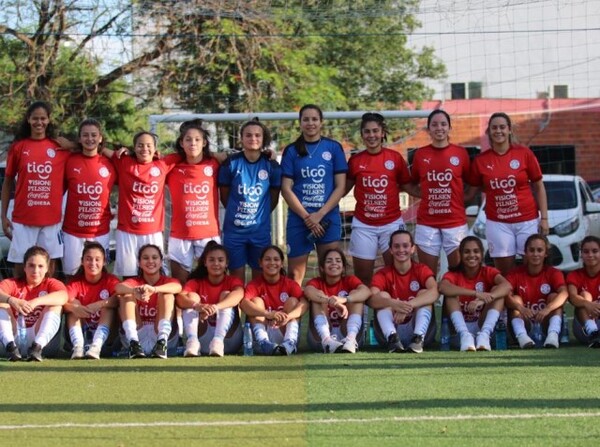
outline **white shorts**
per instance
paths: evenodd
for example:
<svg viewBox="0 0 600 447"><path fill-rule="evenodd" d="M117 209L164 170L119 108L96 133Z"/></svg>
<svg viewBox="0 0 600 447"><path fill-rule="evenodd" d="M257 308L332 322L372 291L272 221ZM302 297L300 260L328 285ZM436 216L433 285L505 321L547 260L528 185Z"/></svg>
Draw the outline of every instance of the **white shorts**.
<svg viewBox="0 0 600 447"><path fill-rule="evenodd" d="M406 228L402 217L388 224L380 226L374 226L366 224L354 217L352 221L352 230L349 249L349 253L354 257L366 260L375 260L377 256L378 252L383 253L389 249L389 240L392 233L397 230L402 230Z"/></svg>
<svg viewBox="0 0 600 447"><path fill-rule="evenodd" d="M104 247L106 260L105 265L110 264L109 247L109 233L91 238L82 238L63 232L64 247L63 264L63 272L67 275L74 275L81 264L81 261L84 245L86 241L95 241L99 243Z"/></svg>
<svg viewBox="0 0 600 447"><path fill-rule="evenodd" d="M137 275L138 261L138 251L143 245L150 244L157 245L164 253L164 248L163 233L161 232L145 235L139 235L125 232L120 230L116 230L116 259L113 271L115 275L131 277Z"/></svg>
<svg viewBox="0 0 600 447"><path fill-rule="evenodd" d="M51 259L61 258L63 255L62 224L58 223L53 225L41 227L39 226L29 226L13 222L13 237L8 255L8 261L20 264L24 262L24 253L31 247L37 245L42 247L48 251Z"/></svg>
<svg viewBox="0 0 600 447"><path fill-rule="evenodd" d="M148 323L150 324L145 324L141 327L137 329L140 345L147 356L150 356L158 338L158 334L157 334L153 323ZM175 330L169 337L167 341L167 350L172 354L176 349L179 337Z"/></svg>
<svg viewBox="0 0 600 447"><path fill-rule="evenodd" d="M219 235L214 237L198 240L187 240L169 237L168 244L168 259L176 262L183 267L186 271L191 272L194 260L200 258L208 242L213 240L220 244L221 244L221 239Z"/></svg>
<svg viewBox="0 0 600 447"><path fill-rule="evenodd" d="M432 256L439 256L442 248L447 255L451 254L459 247L460 243L468 234L468 225L466 224L457 227L441 229L419 224L417 224L415 231L415 243L420 250Z"/></svg>
<svg viewBox="0 0 600 447"><path fill-rule="evenodd" d="M538 232L539 223L538 219L533 219L528 221L516 223L504 223L495 221L487 220L486 225L486 235L489 253L492 258L515 256L517 254L524 254L524 248L526 240L529 236Z"/></svg>

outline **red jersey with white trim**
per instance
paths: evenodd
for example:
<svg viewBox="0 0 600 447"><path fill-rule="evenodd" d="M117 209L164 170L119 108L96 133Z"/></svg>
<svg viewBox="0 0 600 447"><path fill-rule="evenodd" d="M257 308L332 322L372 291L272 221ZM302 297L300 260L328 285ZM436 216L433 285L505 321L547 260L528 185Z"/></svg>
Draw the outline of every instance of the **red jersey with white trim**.
<svg viewBox="0 0 600 447"><path fill-rule="evenodd" d="M27 138L14 142L9 149L6 168L6 176L13 177L17 176L12 220L20 224L39 227L53 225L61 222L62 215L62 199L64 192L63 180L66 162L70 155L68 151L59 150L59 144L48 138L37 140Z"/></svg>
<svg viewBox="0 0 600 447"><path fill-rule="evenodd" d="M60 281L53 278L45 278L38 286L34 287L29 286L24 279L9 278L0 282L0 290L15 298L30 301L41 296L47 295L56 291L67 290L65 285ZM25 316L26 327L33 327L41 317L46 306L38 306L31 313ZM17 318L18 313L11 307L14 318Z"/></svg>
<svg viewBox="0 0 600 447"><path fill-rule="evenodd" d="M480 292L489 292L496 285L495 278L501 273L498 269L484 265L480 269L476 276L472 278L467 277L463 272L458 271L445 273L443 279L459 287ZM482 311L477 311L471 314L467 309L467 305L476 298L473 296L468 296L460 295L458 297L463 315L466 322L475 322L479 320Z"/></svg>
<svg viewBox="0 0 600 447"><path fill-rule="evenodd" d="M103 300L106 300L115 294L115 287L120 281L117 277L109 273L103 273L101 279L96 283L91 283L86 280L84 276L77 277L67 285L68 298L70 303L76 299L84 306ZM90 317L85 320L92 329L97 327L100 316L101 310L99 310Z"/></svg>
<svg viewBox="0 0 600 447"><path fill-rule="evenodd" d="M116 171L111 161L107 158L101 155L90 157L80 154L73 154L66 163L65 178L67 193L67 202L63 227L63 231L76 237L85 238L108 234L110 230L110 223L112 216L110 205L110 196L111 190L117 179Z"/></svg>
<svg viewBox="0 0 600 447"><path fill-rule="evenodd" d="M200 297L200 302L203 304L208 304L215 305L220 301L220 297L223 292L229 292L238 287L244 288L243 282L238 278L230 275L226 275L220 283L216 284L211 283L208 278L198 279L192 279L187 281L183 289L183 292L196 292Z"/></svg>
<svg viewBox="0 0 600 447"><path fill-rule="evenodd" d="M372 154L365 150L351 156L348 162L348 177L354 181L354 194L357 204L354 214L358 220L368 225L381 226L393 222L401 217L399 195L401 191L400 186L411 181L409 170L406 162L399 152L384 147L378 154Z"/></svg>
<svg viewBox="0 0 600 447"><path fill-rule="evenodd" d="M590 293L593 301L600 303L600 273L593 277L589 276L584 267L568 273L566 280L567 285L572 285L576 287L578 294L585 292Z"/></svg>
<svg viewBox="0 0 600 447"><path fill-rule="evenodd" d="M541 272L537 275L533 276L528 273L526 266L518 266L509 272L506 278L511 284L513 289L513 294L521 297L525 306L535 311L544 309L546 307L548 295L552 293L556 293L559 288L566 285L563 273L556 268L549 266L544 266Z"/></svg>
<svg viewBox="0 0 600 447"><path fill-rule="evenodd" d="M485 211L487 219L498 222L511 223L524 222L538 218L538 208L531 189L531 183L542 179L542 173L537 159L529 148L512 144L508 151L501 155L490 149L480 154L473 160L471 177L474 185L482 187L486 195L486 202Z"/></svg>
<svg viewBox="0 0 600 447"><path fill-rule="evenodd" d="M218 212L219 208L217 183L219 164L217 160L211 157L195 165L191 165L184 161L177 164L167 177L167 183L171 196L171 203L172 211L170 236L175 238L189 240L199 240L219 236L219 227Z"/></svg>
<svg viewBox="0 0 600 447"><path fill-rule="evenodd" d="M153 293L150 298L149 301L145 302L139 300L136 302L141 321L143 325L154 324L156 319L158 307L158 297L159 293ZM134 288L147 284L145 280L140 277L128 279L122 282L124 285ZM174 283L180 284L178 280L173 278L161 275L158 281L153 286L160 286L165 284Z"/></svg>
<svg viewBox="0 0 600 447"><path fill-rule="evenodd" d="M413 182L418 183L421 189L421 197L417 214L417 223L423 225L441 229L457 227L466 224L466 216L464 202L464 182L468 180L470 169L470 162L468 154L465 148L452 144L442 148L437 148L430 145L417 149L411 168L411 174Z"/></svg>
<svg viewBox="0 0 600 447"><path fill-rule="evenodd" d="M333 284L328 284L324 279L317 277L308 281L307 286L310 285L321 291L328 296L337 296L345 298L353 291L362 285L363 285L362 281L357 277L353 275L348 275L342 277L339 281ZM338 310L332 306L328 306L328 317L330 324L334 327L339 327L343 319L339 316Z"/></svg>
<svg viewBox="0 0 600 447"><path fill-rule="evenodd" d="M434 277L433 273L429 267L424 264L415 262L411 262L411 267L407 272L403 274L399 272L392 266L386 266L375 273L371 283L371 287L377 287L379 290L388 292L392 298L404 301L409 301L415 298L419 291L426 288L426 282L430 277Z"/></svg>
<svg viewBox="0 0 600 447"><path fill-rule="evenodd" d="M160 159L154 159L149 163L139 163L134 156L123 156L119 159L114 153L112 160L119 176L119 188L118 229L128 233L143 235L153 234L164 230L164 193L166 176L181 159L180 154L170 154Z"/></svg>
<svg viewBox="0 0 600 447"><path fill-rule="evenodd" d="M289 297L294 297L299 299L303 296L303 292L301 288L296 282L289 278L282 275L277 283L272 284L267 282L262 276L251 281L247 285L245 290L244 299L252 299L258 297L263 299L267 311L271 311L282 310L285 303Z"/></svg>

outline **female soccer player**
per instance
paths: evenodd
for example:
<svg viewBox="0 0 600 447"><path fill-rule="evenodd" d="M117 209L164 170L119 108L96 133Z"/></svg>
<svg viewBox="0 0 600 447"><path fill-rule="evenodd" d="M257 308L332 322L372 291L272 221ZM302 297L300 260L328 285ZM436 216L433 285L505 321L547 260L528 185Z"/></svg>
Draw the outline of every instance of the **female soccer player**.
<svg viewBox="0 0 600 447"><path fill-rule="evenodd" d="M222 205L226 208L223 226L223 240L229 254L231 274L245 282L246 263L251 266L253 279L259 277L261 273L258 263L259 256L264 247L271 245L271 213L278 204L281 185L281 169L277 162L269 159L263 152L269 145L271 141L270 133L265 125L256 120L243 123L240 132L243 151L230 157L222 166L219 172L219 184Z"/></svg>
<svg viewBox="0 0 600 447"><path fill-rule="evenodd" d="M191 275L183 290L176 298L177 306L183 310L182 314L185 335L187 339L184 357L195 357L199 355L202 345L208 344L208 355L222 357L225 353L232 354L239 351L242 340L238 306L244 295L243 282L238 278L227 274L229 258L225 247L211 240L205 248L198 265ZM202 335L199 340L199 330Z"/></svg>
<svg viewBox="0 0 600 447"><path fill-rule="evenodd" d="M357 336L362 327L363 304L370 296L370 289L363 284L357 276L345 274L347 266L346 258L342 250L333 248L326 251L319 261L319 268L321 276L310 280L307 284L304 291L305 296L311 303L311 321L309 326L308 339L309 345L315 350L319 350L319 345L325 353L333 353L340 349L345 352L354 353L358 347Z"/></svg>
<svg viewBox="0 0 600 447"><path fill-rule="evenodd" d="M251 322L255 341L264 355L291 355L297 352L300 319L307 309L308 304L299 285L291 279L286 277L285 270L283 269L284 257L282 250L276 246L268 246L261 252L259 263L262 270L262 276L251 281L246 287L244 298L239 305Z"/></svg>
<svg viewBox="0 0 600 447"><path fill-rule="evenodd" d="M67 286L69 300L63 307L67 317L67 323L72 349L72 359L80 359L84 357L92 359L99 359L102 347L108 338L118 305L118 298L115 293L115 288L119 281L117 277L109 273L106 268L105 248L99 241L84 242L80 266L72 280ZM93 338L88 350L84 353L85 338L84 331L93 331Z"/></svg>
<svg viewBox="0 0 600 447"><path fill-rule="evenodd" d="M179 137L176 143L176 151L181 157L175 168L170 171L167 177L167 183L171 197L171 225L168 246L168 257L170 261L171 275L185 284L195 260L200 257L207 243L212 240L220 243L220 228L219 224L217 178L220 164L226 157L221 153L211 153L209 145L209 134L202 126L202 120L197 119L181 123Z"/></svg>
<svg viewBox="0 0 600 447"><path fill-rule="evenodd" d="M377 113L367 113L362 116L361 125L361 135L366 149L350 157L348 164L348 177L346 181L346 191L349 192L354 186L354 194L357 204L352 222L352 229L349 251L353 258L353 265L356 276L364 283L369 285L373 274L374 264L378 252L382 253L385 264L390 266L392 259L389 250L389 236L396 230L405 228L400 209L399 194L403 188L415 193L406 162L398 152L381 146L387 136L387 127L383 116Z"/></svg>
<svg viewBox="0 0 600 447"><path fill-rule="evenodd" d="M33 246L26 251L23 259L24 271L22 277L6 279L0 282L0 324L0 340L5 346L9 361L21 360L22 356L15 342L14 335L19 314L24 315L27 332L26 344L30 346L28 352L28 360L42 362L42 351L59 332L62 307L67 301L67 293L65 285L61 282L49 277L50 254L43 248L38 246Z"/></svg>
<svg viewBox="0 0 600 447"><path fill-rule="evenodd" d="M15 274L21 277L23 266L22 262L24 254L31 246L38 245L46 249L52 260L63 257L63 249L61 233L62 201L64 191L63 182L65 167L70 152L60 150L59 139L55 138L55 129L50 120L51 108L49 104L39 101L31 104L28 108L8 152L6 174L2 187L1 199L2 227L8 238L12 240L8 256L8 261L15 263ZM12 219L8 219L8 208L13 188L16 182ZM50 261L50 276L54 271L54 261Z"/></svg>
<svg viewBox="0 0 600 447"><path fill-rule="evenodd" d="M65 170L65 180L67 191L67 203L63 225L64 252L63 261L63 270L67 277L74 275L80 265L82 251L86 241L97 240L108 254L109 252L109 242L110 222L112 218L110 203L110 195L117 178L115 168L109 159L101 155L104 139L101 125L96 119L84 119L79 126L79 142L82 152L73 154L67 162Z"/></svg>
<svg viewBox="0 0 600 447"><path fill-rule="evenodd" d="M474 236L468 236L461 241L459 248L460 258L459 265L444 275L439 287L440 293L444 295L444 311L450 318L460 338L460 351L491 350L490 339L500 315L504 307L504 299L511 291L510 283L503 277L497 269L483 265L484 249L480 239ZM475 342L473 335L477 337Z"/></svg>
<svg viewBox="0 0 600 447"><path fill-rule="evenodd" d="M419 261L427 265L435 275L437 274L439 254L442 248L447 256L450 268L458 265L460 258L458 246L468 232L464 203L464 190L470 167L469 155L464 148L450 143L449 138L451 123L449 114L442 110L435 110L428 116L427 127L432 144L418 149L415 153L411 169L413 188L420 184L420 194L421 198L417 214L417 223L415 231L415 239Z"/></svg>
<svg viewBox="0 0 600 447"><path fill-rule="evenodd" d="M600 317L600 239L596 236L587 236L581 242L581 255L583 263L583 267L568 274L566 280L571 304L575 307L575 316L573 324L573 333L580 342L587 344L592 348L600 348L600 336L598 328L598 321Z"/></svg>
<svg viewBox="0 0 600 447"><path fill-rule="evenodd" d="M138 277L128 279L116 285L115 292L121 296L120 313L124 333L129 346L129 358L142 358L149 354L155 357L167 359L167 344L172 328L175 294L181 292L182 288L180 282L173 278L166 276L162 270L163 256L159 246L147 244L140 248L138 257L139 271ZM177 337L171 341L177 344Z"/></svg>
<svg viewBox="0 0 600 447"><path fill-rule="evenodd" d="M550 245L546 237L540 234L533 234L526 239L525 246L524 265L515 268L506 277L512 287L512 293L508 295L505 301L513 332L519 344L522 349L534 347L534 342L528 334L526 322L542 324L547 335L543 347L558 348L562 319L562 309L568 297L568 293L563 274L555 268L545 265Z"/></svg>
<svg viewBox="0 0 600 447"><path fill-rule="evenodd" d="M386 341L389 352L403 352L405 344L409 343L408 348L411 352L422 353L424 345L428 345L435 338L435 325L431 324L433 308L433 303L438 299L439 295L436 281L432 271L427 265L411 261L415 250L414 242L411 234L405 230L396 230L390 237L390 250L393 257L393 265L387 266L375 273L371 285L371 297L368 301L369 306L376 310L376 330L380 329Z"/></svg>
<svg viewBox="0 0 600 447"><path fill-rule="evenodd" d="M511 119L504 113L495 113L490 117L486 131L492 149L479 154L473 161L471 175L473 184L482 188L486 195L486 234L490 255L494 260L495 265L504 276L515 266L515 255L524 253L524 242L531 234L539 233L546 236L549 232L547 198L538 161L530 148L513 143Z"/></svg>
<svg viewBox="0 0 600 447"><path fill-rule="evenodd" d="M338 204L345 192L345 185L347 162L341 145L336 141L322 136L323 114L317 105L308 104L303 106L299 113L301 134L295 142L285 148L281 160L282 176L281 194L289 207L286 231L288 244L288 263L290 277L300 285L304 279L309 254L316 244L318 256L322 256L325 250L338 247L341 234L341 223Z"/></svg>

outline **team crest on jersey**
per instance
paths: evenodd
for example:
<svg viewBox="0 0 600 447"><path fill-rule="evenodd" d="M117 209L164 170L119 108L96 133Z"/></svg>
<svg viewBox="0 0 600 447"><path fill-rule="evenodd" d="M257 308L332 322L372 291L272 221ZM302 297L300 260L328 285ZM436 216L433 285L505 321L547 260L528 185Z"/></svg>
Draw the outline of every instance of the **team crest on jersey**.
<svg viewBox="0 0 600 447"><path fill-rule="evenodd" d="M38 295L38 297L46 296L49 293L46 291L40 291Z"/></svg>
<svg viewBox="0 0 600 447"><path fill-rule="evenodd" d="M413 280L412 282L411 280L409 287L411 291L415 292L419 290L420 289L420 285L418 281Z"/></svg>
<svg viewBox="0 0 600 447"><path fill-rule="evenodd" d="M324 151L322 154L322 158L326 161L330 161L332 158L332 154L328 151Z"/></svg>
<svg viewBox="0 0 600 447"><path fill-rule="evenodd" d="M280 295L280 300L283 304L284 303L288 300L289 296L286 292L282 292Z"/></svg>
<svg viewBox="0 0 600 447"><path fill-rule="evenodd" d="M388 161L385 161L384 165L387 170L393 170L395 169L395 165L394 161L390 160L386 160Z"/></svg>
<svg viewBox="0 0 600 447"><path fill-rule="evenodd" d="M458 166L460 162L459 158L455 156L452 156L450 159L450 164L452 164L454 166Z"/></svg>
<svg viewBox="0 0 600 447"><path fill-rule="evenodd" d="M267 171L263 169L260 169L258 173L258 177L260 180L264 180L268 179L269 176Z"/></svg>
<svg viewBox="0 0 600 447"><path fill-rule="evenodd" d="M515 170L519 168L520 166L520 162L518 160L514 159L510 161L510 167Z"/></svg>
<svg viewBox="0 0 600 447"><path fill-rule="evenodd" d="M475 286L475 290L478 292L484 292L484 283L480 281L481 282L477 282Z"/></svg>
<svg viewBox="0 0 600 447"><path fill-rule="evenodd" d="M109 298L110 295L108 290L106 289L102 289L99 294L99 296L101 300L105 300Z"/></svg>
<svg viewBox="0 0 600 447"><path fill-rule="evenodd" d="M212 177L213 175L213 168L210 166L208 166L203 169L204 175L208 177Z"/></svg>
<svg viewBox="0 0 600 447"><path fill-rule="evenodd" d="M47 151L47 156L50 158L55 158L56 154L55 150L52 148L48 148Z"/></svg>
<svg viewBox="0 0 600 447"><path fill-rule="evenodd" d="M550 293L551 292L551 288L549 284L545 283L544 283L540 286L540 290L542 294L546 295Z"/></svg>
<svg viewBox="0 0 600 447"><path fill-rule="evenodd" d="M101 167L99 171L99 175L103 178L107 178L110 174L109 170L105 167Z"/></svg>
<svg viewBox="0 0 600 447"><path fill-rule="evenodd" d="M150 176L155 177L159 177L161 173L160 174L160 169L157 167L152 167L149 172Z"/></svg>
<svg viewBox="0 0 600 447"><path fill-rule="evenodd" d="M347 291L343 290L338 293L338 296L342 297L346 297L350 294Z"/></svg>

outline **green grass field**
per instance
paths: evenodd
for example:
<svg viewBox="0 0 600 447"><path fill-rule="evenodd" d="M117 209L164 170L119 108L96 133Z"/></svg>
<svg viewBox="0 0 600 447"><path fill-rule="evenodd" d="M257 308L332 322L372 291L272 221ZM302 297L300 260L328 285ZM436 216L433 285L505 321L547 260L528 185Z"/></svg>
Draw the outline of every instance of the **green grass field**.
<svg viewBox="0 0 600 447"><path fill-rule="evenodd" d="M142 360L110 359L98 361L48 360L41 364L1 362L2 392L0 399L0 441L2 445L113 445L118 446L151 445L310 445L375 446L420 445L594 445L600 435L599 350L571 346L557 350L510 351L477 353L427 351L420 355L361 352L354 355L301 354L293 357L251 357L146 359Z"/></svg>

